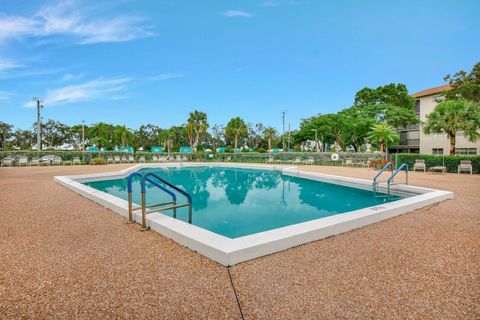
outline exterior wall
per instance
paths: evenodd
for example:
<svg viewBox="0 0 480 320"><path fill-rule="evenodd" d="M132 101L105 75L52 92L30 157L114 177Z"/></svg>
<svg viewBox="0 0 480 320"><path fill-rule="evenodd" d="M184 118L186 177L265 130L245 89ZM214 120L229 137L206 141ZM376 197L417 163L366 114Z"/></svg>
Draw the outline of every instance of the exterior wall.
<svg viewBox="0 0 480 320"><path fill-rule="evenodd" d="M450 148L450 143L448 138L446 134L430 134L428 135L423 132L423 130L420 130L420 153L425 154L433 154L433 149L438 148L443 149L443 154L448 155ZM426 115L433 111L437 103L435 99L440 95L438 94L417 98L417 100L420 100L420 120L422 124L427 121ZM480 140L474 143L470 142L464 137L462 133L457 133L456 140L456 148L476 148L476 154L480 156Z"/></svg>

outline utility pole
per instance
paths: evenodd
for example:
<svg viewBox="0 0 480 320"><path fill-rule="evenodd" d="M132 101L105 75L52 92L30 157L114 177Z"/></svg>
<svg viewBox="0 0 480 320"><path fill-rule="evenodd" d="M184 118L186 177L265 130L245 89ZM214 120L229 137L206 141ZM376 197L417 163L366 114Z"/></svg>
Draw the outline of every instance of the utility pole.
<svg viewBox="0 0 480 320"><path fill-rule="evenodd" d="M41 142L41 119L41 108L43 108L43 100L37 97L34 97L33 100L34 101L36 102L37 108L37 152L40 152L42 147Z"/></svg>
<svg viewBox="0 0 480 320"><path fill-rule="evenodd" d="M286 111L283 111L282 114L282 123L283 127L282 138L282 144L283 150L285 153L285 134L284 136L285 132L285 117Z"/></svg>
<svg viewBox="0 0 480 320"><path fill-rule="evenodd" d="M82 151L86 150L85 149L85 139L84 135L85 137L84 125L85 121L83 119L82 121Z"/></svg>

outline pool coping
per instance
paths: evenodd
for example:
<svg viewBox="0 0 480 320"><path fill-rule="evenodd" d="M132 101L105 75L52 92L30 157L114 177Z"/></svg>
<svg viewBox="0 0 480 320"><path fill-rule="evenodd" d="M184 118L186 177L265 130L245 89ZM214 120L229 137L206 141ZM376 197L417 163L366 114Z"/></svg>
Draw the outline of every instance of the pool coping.
<svg viewBox="0 0 480 320"><path fill-rule="evenodd" d="M390 186L393 192L403 192L417 194L411 197L384 204L317 219L232 239L160 213L147 214L147 222L151 229L225 266L229 266L310 242L339 234L396 216L449 199L453 199L453 192L406 185L398 184ZM127 177L129 173L144 168L171 167L211 166L246 168L254 168L266 170L280 170L282 174L314 180L322 181L364 189L371 188L372 184L370 180L303 171L294 166L226 163L149 163L147 164L138 164L120 171L70 176L55 176L54 181L107 208L125 217L128 217L128 205L127 201L85 185L81 182L102 180ZM141 215L140 211L134 211L134 217L137 222L141 221ZM380 182L379 189L385 189L385 182Z"/></svg>

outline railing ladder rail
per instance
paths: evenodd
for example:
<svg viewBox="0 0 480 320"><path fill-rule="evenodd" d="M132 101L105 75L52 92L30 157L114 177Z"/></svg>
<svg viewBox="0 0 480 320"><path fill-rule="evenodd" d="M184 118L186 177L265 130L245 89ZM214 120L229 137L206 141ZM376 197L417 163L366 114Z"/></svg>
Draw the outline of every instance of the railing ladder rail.
<svg viewBox="0 0 480 320"><path fill-rule="evenodd" d="M408 165L405 163L403 163L400 167L399 166L387 181L387 190L389 195L390 193L390 186L393 181L394 177L404 168L405 168L406 176L406 184L408 184Z"/></svg>
<svg viewBox="0 0 480 320"><path fill-rule="evenodd" d="M160 176L152 172L144 174L138 172L134 172L129 175L127 180L128 198L128 223L134 223L133 215L133 211L138 210L142 210L142 226L141 231L149 230L146 219L147 208L157 207L170 204L172 206L149 210L149 213L159 212L169 210L173 210L173 217L176 218L176 212L177 208L189 206L188 222L192 224L192 198L190 194L167 181ZM154 204L146 205L146 181L163 191L172 197L173 200ZM132 179L136 176L141 177L141 208L133 208L132 191ZM166 187L158 183L152 179L157 179L167 186L183 195L187 198L187 204L177 204L177 195Z"/></svg>

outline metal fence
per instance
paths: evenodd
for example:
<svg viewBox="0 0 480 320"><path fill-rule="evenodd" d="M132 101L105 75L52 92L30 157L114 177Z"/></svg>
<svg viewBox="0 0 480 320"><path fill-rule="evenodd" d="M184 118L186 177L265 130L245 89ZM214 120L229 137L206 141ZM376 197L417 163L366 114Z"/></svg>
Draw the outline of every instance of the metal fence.
<svg viewBox="0 0 480 320"><path fill-rule="evenodd" d="M172 152L154 153L138 151L134 153L129 153L110 151L103 152L71 151L43 150L39 152L35 151L0 151L0 160L10 159L13 166L17 165L19 157L27 157L29 161L47 156L56 156L61 158L65 162L69 162L78 157L82 163L89 164L95 158L102 158L106 159L110 157L133 155L135 161L139 162L142 157L146 162L167 161L185 161L208 162L235 162L258 163L272 163L285 164L289 163L300 164L335 165L352 165L367 166L371 160L379 160L385 157L383 153L338 153L338 160L332 160L332 152L287 152L269 153L249 152L227 153L207 153L203 152L185 153Z"/></svg>

